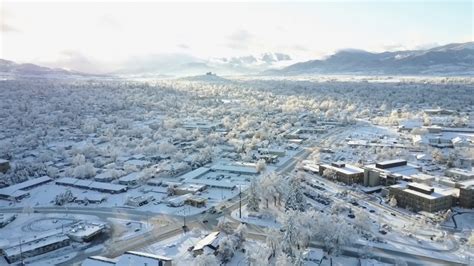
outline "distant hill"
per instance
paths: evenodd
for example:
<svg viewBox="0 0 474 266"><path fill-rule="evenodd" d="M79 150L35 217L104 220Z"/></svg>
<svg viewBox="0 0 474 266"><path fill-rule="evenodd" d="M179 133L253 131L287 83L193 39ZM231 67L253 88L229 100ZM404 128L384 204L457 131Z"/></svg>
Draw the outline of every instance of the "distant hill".
<svg viewBox="0 0 474 266"><path fill-rule="evenodd" d="M215 83L225 83L230 82L230 80L216 75L217 74L208 73L204 75L191 76L180 78L177 80L194 81L204 82Z"/></svg>
<svg viewBox="0 0 474 266"><path fill-rule="evenodd" d="M0 76L11 76L18 77L25 76L48 77L56 77L79 76L89 76L91 75L75 71L69 71L64 69L58 68L50 68L28 63L23 64L19 64L8 60L0 59Z"/></svg>
<svg viewBox="0 0 474 266"><path fill-rule="evenodd" d="M263 74L293 75L304 74L370 74L413 75L474 75L474 42L467 43L455 43L424 50L398 51L393 52L373 53L361 50L348 49L340 51L323 60L312 60L291 65L281 69L274 69L263 72Z"/></svg>

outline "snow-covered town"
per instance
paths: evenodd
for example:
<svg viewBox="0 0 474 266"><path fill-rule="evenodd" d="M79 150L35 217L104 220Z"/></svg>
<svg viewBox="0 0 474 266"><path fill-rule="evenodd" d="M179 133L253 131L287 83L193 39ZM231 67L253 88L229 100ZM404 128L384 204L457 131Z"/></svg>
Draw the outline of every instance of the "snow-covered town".
<svg viewBox="0 0 474 266"><path fill-rule="evenodd" d="M472 1L302 1L298 3L267 1L73 1L5 1L0 6L0 266L152 266L316 266L399 266L474 265L474 54Z"/></svg>
<svg viewBox="0 0 474 266"><path fill-rule="evenodd" d="M414 263L462 265L472 263L473 255L474 184L473 157L474 146L473 93L472 78L421 79L401 78L396 83L370 79L345 81L318 79L246 79L219 81L160 80L156 81L102 80L3 80L2 89L1 175L0 204L2 213L1 244L3 263L24 263L38 265L72 264L84 261L83 265L121 264L143 258L181 265L192 262L201 265L212 262L236 265L240 263L285 265L294 259L305 265L320 264L359 265ZM449 101L437 102L446 92L450 94Z"/></svg>

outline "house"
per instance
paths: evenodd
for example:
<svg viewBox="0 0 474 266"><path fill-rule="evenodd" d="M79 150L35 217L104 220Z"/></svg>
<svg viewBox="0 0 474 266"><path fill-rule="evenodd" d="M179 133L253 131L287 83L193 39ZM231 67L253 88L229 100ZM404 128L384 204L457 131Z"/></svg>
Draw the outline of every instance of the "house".
<svg viewBox="0 0 474 266"><path fill-rule="evenodd" d="M364 186L368 186L391 185L395 184L399 181L408 176L419 173L421 171L421 167L416 165L410 164L405 160L399 159L394 159L396 160L391 160L379 162L375 164L367 165L364 168L364 180L363 182Z"/></svg>
<svg viewBox="0 0 474 266"><path fill-rule="evenodd" d="M119 179L119 184L128 186L129 187L135 187L139 185L140 180L142 176L141 172L133 172L131 173L126 175L120 178Z"/></svg>
<svg viewBox="0 0 474 266"><path fill-rule="evenodd" d="M203 254L206 250L206 249L210 252L216 252L219 246L218 244L220 239L219 237L220 233L219 231L216 231L209 234L205 237L196 243L192 250L193 254L193 256L197 256Z"/></svg>
<svg viewBox="0 0 474 266"><path fill-rule="evenodd" d="M319 175L323 176L326 169L333 170L335 174L334 178L337 180L346 184L362 183L364 174L364 170L358 167L340 162L334 162L331 164L323 164L319 165Z"/></svg>
<svg viewBox="0 0 474 266"><path fill-rule="evenodd" d="M397 201L397 206L402 207L408 207L417 213L418 211L435 212L450 209L453 204L453 195L454 191L452 188L446 189L428 186L420 183L412 183L402 182L399 184L393 185L389 187L389 196L394 197Z"/></svg>
<svg viewBox="0 0 474 266"><path fill-rule="evenodd" d="M106 171L99 174L94 177L94 180L98 182L110 182L116 179L117 177L114 173L113 169L108 171Z"/></svg>

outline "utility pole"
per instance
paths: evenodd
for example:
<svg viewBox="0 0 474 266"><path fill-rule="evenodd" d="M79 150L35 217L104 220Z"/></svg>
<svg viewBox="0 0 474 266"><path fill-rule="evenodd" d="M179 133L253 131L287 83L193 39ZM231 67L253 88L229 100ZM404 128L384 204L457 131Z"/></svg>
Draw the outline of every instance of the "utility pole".
<svg viewBox="0 0 474 266"><path fill-rule="evenodd" d="M19 240L20 244L19 242L20 246L19 244L20 254L20 259L21 265L24 265L23 257L22 252L22 242L21 237Z"/></svg>
<svg viewBox="0 0 474 266"><path fill-rule="evenodd" d="M241 184L239 184L239 217L241 220L242 216L242 208L241 210L242 204L242 197L241 188Z"/></svg>
<svg viewBox="0 0 474 266"><path fill-rule="evenodd" d="M186 217L185 206L183 206L183 227L184 231L186 227Z"/></svg>

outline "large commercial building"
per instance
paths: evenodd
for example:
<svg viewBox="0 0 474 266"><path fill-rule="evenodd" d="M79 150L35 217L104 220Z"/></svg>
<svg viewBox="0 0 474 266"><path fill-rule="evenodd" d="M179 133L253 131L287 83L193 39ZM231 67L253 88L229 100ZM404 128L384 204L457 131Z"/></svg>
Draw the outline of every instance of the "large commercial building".
<svg viewBox="0 0 474 266"><path fill-rule="evenodd" d="M408 207L417 212L419 211L436 212L451 208L453 204L453 189L444 189L432 187L418 183L412 183L402 182L399 184L393 185L389 187L389 196L394 197L397 201L397 206L406 208Z"/></svg>
<svg viewBox="0 0 474 266"><path fill-rule="evenodd" d="M328 169L334 171L334 178L337 180L346 184L362 183L363 178L364 174L364 170L358 167L351 165L339 162L335 162L331 164L323 164L319 165L319 174L324 177L325 170Z"/></svg>
<svg viewBox="0 0 474 266"><path fill-rule="evenodd" d="M470 181L466 181L458 183L457 185L459 188L459 205L464 208L474 208L474 180L468 180Z"/></svg>
<svg viewBox="0 0 474 266"><path fill-rule="evenodd" d="M364 166L364 173L363 182L364 186L395 185L398 181L403 180L404 176L408 176L419 173L421 171L421 167L416 165L409 164L406 160L389 160L370 165Z"/></svg>

